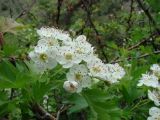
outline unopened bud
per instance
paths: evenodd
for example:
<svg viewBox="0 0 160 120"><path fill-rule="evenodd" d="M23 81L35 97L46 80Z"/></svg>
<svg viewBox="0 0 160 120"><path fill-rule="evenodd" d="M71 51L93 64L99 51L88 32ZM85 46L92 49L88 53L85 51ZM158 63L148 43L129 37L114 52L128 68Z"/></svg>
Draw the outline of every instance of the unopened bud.
<svg viewBox="0 0 160 120"><path fill-rule="evenodd" d="M78 87L78 83L74 81L65 81L63 87L65 90L71 93L75 93L76 92Z"/></svg>

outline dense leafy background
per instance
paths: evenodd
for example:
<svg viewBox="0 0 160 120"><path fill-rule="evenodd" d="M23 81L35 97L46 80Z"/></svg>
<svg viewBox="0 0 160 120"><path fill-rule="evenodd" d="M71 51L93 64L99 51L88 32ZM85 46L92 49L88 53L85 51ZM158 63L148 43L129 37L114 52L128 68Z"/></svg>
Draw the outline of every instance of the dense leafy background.
<svg viewBox="0 0 160 120"><path fill-rule="evenodd" d="M160 63L160 31L159 27L160 21L160 0L0 0L0 44L1 48L0 53L0 118L14 120L31 120L43 118L44 114L36 111L41 106L47 112L61 120L146 120L148 116L148 111L151 106L153 106L153 102L147 99L147 88L137 88L137 82L143 73L145 73L153 63ZM70 31L73 36L83 34L87 36L89 42L96 48L99 55L105 63L113 63L117 62L125 68L126 74L124 78L118 84L110 85L104 82L100 82L92 87L92 89L86 89L80 94L74 94L66 93L62 87L65 79L66 70L62 69L61 66L57 66L54 70L48 71L44 74L40 76L36 74L28 57L27 54L36 44L38 37L35 30L43 26L54 26L64 30ZM47 104L45 107L43 104L44 95L48 95Z"/></svg>

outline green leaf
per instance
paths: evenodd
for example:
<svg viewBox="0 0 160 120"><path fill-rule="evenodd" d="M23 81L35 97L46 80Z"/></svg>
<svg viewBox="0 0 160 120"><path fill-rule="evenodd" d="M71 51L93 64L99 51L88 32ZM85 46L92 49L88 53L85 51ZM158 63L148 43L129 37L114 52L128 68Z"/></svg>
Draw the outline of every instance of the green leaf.
<svg viewBox="0 0 160 120"><path fill-rule="evenodd" d="M67 100L66 102L74 105L69 109L69 114L76 112L80 112L79 111L88 107L88 103L87 102L83 96L78 94L72 94Z"/></svg>
<svg viewBox="0 0 160 120"><path fill-rule="evenodd" d="M158 0L146 0L152 8L154 10L157 12L159 12L160 11L160 7L159 4L160 6L160 1Z"/></svg>
<svg viewBox="0 0 160 120"><path fill-rule="evenodd" d="M0 87L2 88L6 88L15 87L14 81L16 80L16 75L17 71L15 67L10 63L6 61L2 61L0 64Z"/></svg>
<svg viewBox="0 0 160 120"><path fill-rule="evenodd" d="M51 89L53 85L52 84L48 84L43 82L44 83L40 82L37 81L37 82L32 85L32 93L35 100L39 102L47 92Z"/></svg>
<svg viewBox="0 0 160 120"><path fill-rule="evenodd" d="M112 99L112 97L107 97L107 95L102 91L98 89L91 89L93 90L88 90L83 93L83 94L85 97L88 103L90 108L92 109L90 110L97 114L97 119L100 120L120 120L122 111L121 110L121 109L117 107L118 105L115 100L116 99Z"/></svg>
<svg viewBox="0 0 160 120"><path fill-rule="evenodd" d="M31 83L33 80L32 81L32 77L29 72L30 71L26 72L28 71L24 72L19 70L8 61L2 61L0 64L0 87L3 88L22 88L27 84Z"/></svg>

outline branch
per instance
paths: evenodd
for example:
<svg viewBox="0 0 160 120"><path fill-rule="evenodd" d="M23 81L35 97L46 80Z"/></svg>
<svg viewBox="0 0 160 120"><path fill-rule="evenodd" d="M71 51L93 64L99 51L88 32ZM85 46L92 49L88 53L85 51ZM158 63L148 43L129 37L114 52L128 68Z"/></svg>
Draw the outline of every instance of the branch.
<svg viewBox="0 0 160 120"><path fill-rule="evenodd" d="M36 0L33 0L31 4L30 3L29 7L24 9L16 18L17 19L25 15L26 13L27 15L36 2Z"/></svg>
<svg viewBox="0 0 160 120"><path fill-rule="evenodd" d="M150 39L154 40L156 37L160 36L159 32L158 34L157 31L153 32L149 37L145 38L144 38L141 40L139 40L141 41L127 48L128 51L130 51L139 47L141 46L139 45L144 45L145 43L150 41ZM120 58L118 57L114 58L110 63L114 63L114 61L120 61L118 59Z"/></svg>
<svg viewBox="0 0 160 120"><path fill-rule="evenodd" d="M80 0L75 4L73 5L68 5L67 10L67 14L65 16L65 21L64 19L65 23L66 24L68 24L66 25L70 24L70 21L72 16L77 9L78 11L79 6L80 8L82 4L82 1Z"/></svg>
<svg viewBox="0 0 160 120"><path fill-rule="evenodd" d="M0 49L3 49L4 39L3 38L3 34L4 33L0 32Z"/></svg>
<svg viewBox="0 0 160 120"><path fill-rule="evenodd" d="M35 114L37 119L40 120L56 120L56 118L45 110L39 105L36 103L30 103L30 108L34 114Z"/></svg>
<svg viewBox="0 0 160 120"><path fill-rule="evenodd" d="M130 30L128 29L130 29L132 24L131 21L132 15L134 8L133 6L134 0L131 0L130 8L130 12L128 20L127 19L128 26L126 30L126 32Z"/></svg>
<svg viewBox="0 0 160 120"><path fill-rule="evenodd" d="M62 111L65 106L63 104L62 107L58 110L56 120L59 120L61 111Z"/></svg>
<svg viewBox="0 0 160 120"><path fill-rule="evenodd" d="M142 1L141 0L137 0L137 2L142 10L143 10L146 15L150 21L151 21L155 28L158 33L160 34L160 30L159 27L158 29L156 25L157 25L154 19L151 14L150 15L149 9L148 9L144 6Z"/></svg>
<svg viewBox="0 0 160 120"><path fill-rule="evenodd" d="M152 53L147 53L142 55L138 57L129 57L125 59L129 61L131 60L134 59L139 59L150 56L151 55L156 54L160 54L160 51L155 51ZM123 62L125 60L118 60L114 61L110 62L110 63L114 63Z"/></svg>
<svg viewBox="0 0 160 120"><path fill-rule="evenodd" d="M59 23L60 13L63 0L58 0L57 3L57 16L56 21L57 27Z"/></svg>
<svg viewBox="0 0 160 120"><path fill-rule="evenodd" d="M127 50L131 50L134 49L147 42L151 40L149 39L153 39L159 36L160 36L160 33L158 33L156 32L158 31L154 32L149 36L150 37L144 38L141 40L139 41L141 42L136 43L136 44L131 46L128 48L127 49Z"/></svg>
<svg viewBox="0 0 160 120"><path fill-rule="evenodd" d="M91 13L89 9L90 6L85 3L88 1L84 0L81 0L84 6L84 10L85 10L87 15L87 19L90 25L93 29L96 34L97 38L96 36L97 42L98 44L100 49L101 49L102 54L104 57L106 61L107 63L108 61L108 59L105 53L104 49L104 45L102 44L100 35L97 29L96 28L96 27L93 22L91 18Z"/></svg>

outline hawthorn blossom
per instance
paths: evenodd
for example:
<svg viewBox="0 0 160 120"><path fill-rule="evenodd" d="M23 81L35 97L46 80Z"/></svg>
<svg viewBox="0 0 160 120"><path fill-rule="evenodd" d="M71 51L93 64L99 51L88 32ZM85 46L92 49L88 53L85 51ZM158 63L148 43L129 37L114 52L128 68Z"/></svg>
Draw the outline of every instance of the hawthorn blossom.
<svg viewBox="0 0 160 120"><path fill-rule="evenodd" d="M42 46L36 46L34 50L29 53L29 56L31 59L35 63L35 67L36 65L38 71L43 73L46 69L50 69L54 68L57 64L57 61L55 60L56 54L56 49L50 49L52 50L48 49L48 47L44 45Z"/></svg>
<svg viewBox="0 0 160 120"><path fill-rule="evenodd" d="M77 82L79 86L78 87L77 92L81 92L82 88L90 87L91 85L91 79L88 74L88 70L86 66L82 64L78 65L76 65L72 66L67 74L66 74L68 82L69 81L76 81Z"/></svg>
<svg viewBox="0 0 160 120"><path fill-rule="evenodd" d="M110 83L112 83L110 84L118 82L118 80L122 78L125 74L125 73L124 69L120 66L119 65L118 63L114 64L106 64L106 80Z"/></svg>
<svg viewBox="0 0 160 120"><path fill-rule="evenodd" d="M93 78L94 77L101 79L105 81L107 81L112 84L113 83L119 82L117 81L122 78L125 74L125 72L123 68L119 66L119 64L118 63L114 64L104 64L100 59L95 56L92 56L90 60L90 61L87 62L87 65L90 71L89 75L90 74Z"/></svg>
<svg viewBox="0 0 160 120"><path fill-rule="evenodd" d="M80 59L81 59L87 62L92 55L93 57L93 51L94 53L93 48L90 43L89 44L86 40L86 36L82 35L81 35L79 36L74 40L75 44L75 51L77 55L79 58Z"/></svg>
<svg viewBox="0 0 160 120"><path fill-rule="evenodd" d="M65 40L70 39L70 35L68 33L58 29L54 28L49 28L45 27L47 28L43 27L41 29L37 30L37 32L40 37L40 38L44 38L48 37L53 38L59 40L63 40L61 41Z"/></svg>
<svg viewBox="0 0 160 120"><path fill-rule="evenodd" d="M58 62L64 68L69 68L69 72L65 75L67 76L67 81L65 81L63 86L65 90L72 93L77 92L81 92L83 88L88 88L91 86L92 82L91 77L93 78L97 78L101 80L105 80L110 82L111 83L115 83L125 75L125 72L123 68L118 65L120 64L104 64L94 53L94 49L90 43L86 41L86 36L84 35L79 35L79 36L75 38L71 38L69 34L69 33L63 31L55 28L46 28L42 27L41 29L37 30L38 36L39 34L40 39L37 46L35 46L34 50L29 53L29 55L34 64L38 70L39 70L42 74L45 70L54 68L57 64Z"/></svg>
<svg viewBox="0 0 160 120"><path fill-rule="evenodd" d="M91 60L87 62L87 66L90 72L89 71L90 76L100 78L98 79L106 80L106 73L107 75L106 71L105 64L98 58L94 56L90 59Z"/></svg>
<svg viewBox="0 0 160 120"><path fill-rule="evenodd" d="M145 74L142 74L142 76L138 84L138 86L140 86L144 85L150 87L157 88L159 85L158 79L155 75L151 74L147 74L149 73Z"/></svg>
<svg viewBox="0 0 160 120"><path fill-rule="evenodd" d="M160 66L157 64L153 64L150 69L152 70L153 74L160 78Z"/></svg>
<svg viewBox="0 0 160 120"><path fill-rule="evenodd" d="M149 89L148 91L148 95L149 99L153 101L156 106L160 106L160 91L153 90L152 93Z"/></svg>
<svg viewBox="0 0 160 120"><path fill-rule="evenodd" d="M152 107L151 109L150 107L149 114L150 116L146 119L148 120L160 120L160 109L156 107Z"/></svg>
<svg viewBox="0 0 160 120"><path fill-rule="evenodd" d="M75 48L71 46L63 46L59 48L58 51L56 58L57 62L59 62L59 64L60 64L65 68L69 68L73 66L75 64L79 64L81 61L77 56L75 52Z"/></svg>
<svg viewBox="0 0 160 120"><path fill-rule="evenodd" d="M71 93L75 93L77 91L78 87L78 83L75 81L65 81L63 85L63 88L67 91Z"/></svg>
<svg viewBox="0 0 160 120"><path fill-rule="evenodd" d="M58 47L59 45L59 44L58 40L51 37L47 37L49 38L41 38L38 42L38 46L44 45L50 47Z"/></svg>

